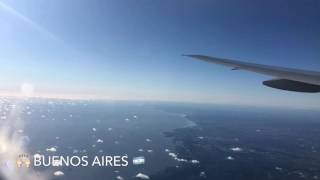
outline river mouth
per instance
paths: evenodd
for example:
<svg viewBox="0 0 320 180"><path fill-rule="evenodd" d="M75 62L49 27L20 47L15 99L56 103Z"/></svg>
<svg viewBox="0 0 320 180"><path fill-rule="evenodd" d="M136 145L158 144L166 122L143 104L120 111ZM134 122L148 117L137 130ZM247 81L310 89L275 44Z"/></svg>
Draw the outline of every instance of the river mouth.
<svg viewBox="0 0 320 180"><path fill-rule="evenodd" d="M318 179L320 170L319 167L319 132L320 126L319 115L319 111L309 110L299 110L261 107L261 108L222 106L190 106L164 106L162 107L170 112L189 112L187 118L196 123L196 126L180 128L165 134L172 138L175 143L175 148L180 158L189 159L195 159L199 161L199 166L192 166L186 163L182 164L177 168L169 168L162 172L154 175L152 179L164 179L171 180L192 178L193 179L220 179L231 180L236 179L240 180L251 179Z"/></svg>

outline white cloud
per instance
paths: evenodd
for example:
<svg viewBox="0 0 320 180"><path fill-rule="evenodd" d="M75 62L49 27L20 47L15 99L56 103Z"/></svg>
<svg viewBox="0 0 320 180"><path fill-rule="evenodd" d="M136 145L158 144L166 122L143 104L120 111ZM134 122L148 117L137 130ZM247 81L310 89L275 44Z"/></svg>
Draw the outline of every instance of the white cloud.
<svg viewBox="0 0 320 180"><path fill-rule="evenodd" d="M179 162L189 162L187 160L182 158L178 158L177 154L171 152L167 154L170 156L175 160Z"/></svg>
<svg viewBox="0 0 320 180"><path fill-rule="evenodd" d="M199 175L201 176L199 177L206 178L206 174L205 171L202 171L202 173L201 171Z"/></svg>
<svg viewBox="0 0 320 180"><path fill-rule="evenodd" d="M174 153L169 153L169 157L170 156L174 158L177 158L177 155Z"/></svg>
<svg viewBox="0 0 320 180"><path fill-rule="evenodd" d="M64 174L64 172L60 171L56 171L52 174L54 174L54 176L63 176Z"/></svg>
<svg viewBox="0 0 320 180"><path fill-rule="evenodd" d="M235 147L230 149L233 151L236 152L241 152L243 149L239 147Z"/></svg>
<svg viewBox="0 0 320 180"><path fill-rule="evenodd" d="M120 176L115 177L119 180L124 180L124 178Z"/></svg>
<svg viewBox="0 0 320 180"><path fill-rule="evenodd" d="M197 160L191 160L190 162L194 164L196 164L201 163Z"/></svg>
<svg viewBox="0 0 320 180"><path fill-rule="evenodd" d="M225 159L230 160L234 160L234 158L230 156L229 156Z"/></svg>
<svg viewBox="0 0 320 180"><path fill-rule="evenodd" d="M137 178L144 179L149 179L151 178L147 175L142 173L138 173L136 176Z"/></svg>
<svg viewBox="0 0 320 180"><path fill-rule="evenodd" d="M52 148L47 148L46 151L51 152L56 152L58 150L54 147L50 147Z"/></svg>
<svg viewBox="0 0 320 180"><path fill-rule="evenodd" d="M134 157L133 159L133 163L134 165L138 165L145 164L145 158L142 156L138 157Z"/></svg>

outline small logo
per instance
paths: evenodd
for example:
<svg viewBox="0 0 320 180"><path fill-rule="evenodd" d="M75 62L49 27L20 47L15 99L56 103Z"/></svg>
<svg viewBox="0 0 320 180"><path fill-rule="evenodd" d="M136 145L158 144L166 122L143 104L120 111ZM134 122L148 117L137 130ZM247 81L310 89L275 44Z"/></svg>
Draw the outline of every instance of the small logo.
<svg viewBox="0 0 320 180"><path fill-rule="evenodd" d="M17 167L19 168L24 167L29 168L31 164L31 162L28 155L26 154L20 154L18 157L17 161L16 162Z"/></svg>

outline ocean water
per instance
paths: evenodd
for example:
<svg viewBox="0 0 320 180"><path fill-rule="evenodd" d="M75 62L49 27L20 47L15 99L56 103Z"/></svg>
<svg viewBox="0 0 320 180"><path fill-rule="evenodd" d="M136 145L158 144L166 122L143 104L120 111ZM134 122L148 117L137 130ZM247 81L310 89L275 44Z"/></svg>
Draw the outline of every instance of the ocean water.
<svg viewBox="0 0 320 180"><path fill-rule="evenodd" d="M208 105L177 103L133 102L117 101L90 101L47 99L23 99L1 98L0 103L0 161L1 179L24 179L28 180L69 179L154 179L179 180L221 179L228 180L273 179L277 180L286 179L305 179L316 180L320 178L320 112L315 110L306 110L275 108L258 108L239 106ZM16 168L15 161L20 154L28 154L31 158L35 154L50 156L56 155L63 156L128 156L128 166L124 167L109 166L105 167L94 166L80 167L61 166L22 168ZM133 164L132 160L137 157L144 159L144 163Z"/></svg>
<svg viewBox="0 0 320 180"><path fill-rule="evenodd" d="M94 156L128 156L128 166L124 167L102 167L98 166L92 167L88 166L84 167L67 167L63 166L53 167L38 167L34 168L36 173L42 173L49 177L45 179L57 178L62 179L100 179L133 178L139 173L149 176L154 173L163 170L167 167L176 166L177 162L168 155L168 150L174 150L174 145L170 139L164 135L164 132L171 131L176 128L185 127L190 125L190 121L180 114L166 112L143 103L135 102L75 101L46 99L34 99L22 100L2 99L2 112L6 118L2 120L2 129L4 127L10 131L8 136L10 141L18 144L22 141L26 154L31 155L38 154L48 156L58 155L59 156L89 156L89 165ZM140 165L133 165L132 160L135 157L145 157L145 163ZM64 176L56 176L52 175L57 171L63 172ZM22 169L13 169L18 173ZM19 137L16 142L13 136ZM6 171L5 166L1 170Z"/></svg>
<svg viewBox="0 0 320 180"><path fill-rule="evenodd" d="M182 128L178 128L172 132L168 132L167 136L172 138L175 143L175 148L180 157L187 159L193 158L200 161L199 166L190 166L187 164L179 168L168 168L164 171L153 176L153 179L217 179L232 180L236 179L240 180L257 179L275 179L277 180L288 179L292 180L305 179L315 180L320 178L320 110L287 109L285 108L263 108L239 106L205 105L163 104L158 107L168 111L184 113L188 119L192 120L196 125L192 127Z"/></svg>

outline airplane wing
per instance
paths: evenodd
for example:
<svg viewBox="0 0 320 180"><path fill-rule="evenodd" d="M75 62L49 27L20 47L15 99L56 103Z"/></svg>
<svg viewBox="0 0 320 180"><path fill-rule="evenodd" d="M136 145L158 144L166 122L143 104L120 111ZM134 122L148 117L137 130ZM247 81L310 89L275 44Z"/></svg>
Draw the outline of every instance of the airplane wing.
<svg viewBox="0 0 320 180"><path fill-rule="evenodd" d="M232 70L244 70L266 75L274 77L274 79L262 82L263 84L269 87L290 91L303 92L309 92L311 93L320 92L320 72L301 70L297 69L280 67L274 66L264 65L239 61L226 59L207 56L201 55L182 55L189 57L201 60L207 62L225 66L232 68Z"/></svg>

